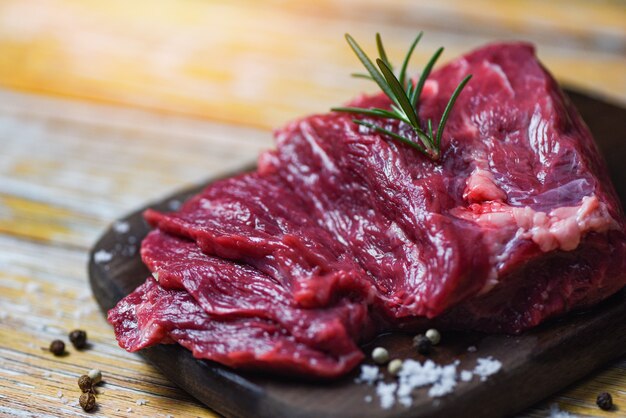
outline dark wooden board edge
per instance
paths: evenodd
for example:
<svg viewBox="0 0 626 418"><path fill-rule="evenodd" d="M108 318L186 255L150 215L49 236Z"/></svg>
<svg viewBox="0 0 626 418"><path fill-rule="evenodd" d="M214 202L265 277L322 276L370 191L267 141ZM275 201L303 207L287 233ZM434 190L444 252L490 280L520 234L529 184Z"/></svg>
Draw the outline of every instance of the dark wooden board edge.
<svg viewBox="0 0 626 418"><path fill-rule="evenodd" d="M420 407L419 416L460 416L493 417L514 414L585 376L600 366L625 354L626 350L626 292L622 291L590 312L578 313L557 321L553 321L518 337L479 335L483 346L482 351L488 353L490 346L500 353L510 349L518 360L523 358L529 367L505 363L504 371L477 385L458 388L453 395L453 401L430 402ZM216 411L226 416L288 417L314 417L331 416L325 405L313 404L295 409L293 403L276 395L272 382L282 385L301 385L315 391L315 384L237 372L212 362L195 360L187 350L175 345L160 345L139 352L176 384ZM107 264L98 264L93 261L93 254L100 249L110 250L122 244L119 235L110 227L91 249L88 270L90 282L95 296L101 308L105 313L148 276L149 271L139 263L143 269L137 267L136 245L125 257L117 257ZM626 138L624 126L617 133L614 121L626 121L626 110L578 92L568 92L597 138ZM606 158L617 190L624 203L626 194L626 175L621 166L626 154L626 141L598 142ZM332 410L344 416L407 417L416 415L415 408L383 410L374 405L364 404L371 412L353 411L340 407ZM146 206L166 211L172 202L182 201L199 191L215 178ZM140 239L150 230L141 217L144 207L123 218L132 227L127 235ZM117 276L136 277L135 281L122 285L111 280L110 275L114 271ZM495 388L508 396L493 396ZM254 169L250 166L226 176ZM270 380L269 389L262 383ZM129 258L136 263L128 263Z"/></svg>

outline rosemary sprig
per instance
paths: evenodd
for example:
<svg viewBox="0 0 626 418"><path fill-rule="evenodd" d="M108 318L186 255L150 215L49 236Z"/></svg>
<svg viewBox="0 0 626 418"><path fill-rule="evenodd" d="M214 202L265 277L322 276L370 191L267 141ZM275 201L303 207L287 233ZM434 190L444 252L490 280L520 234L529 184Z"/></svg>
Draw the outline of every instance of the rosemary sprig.
<svg viewBox="0 0 626 418"><path fill-rule="evenodd" d="M468 75L458 85L451 96L446 106L439 124L437 131L433 133L432 120L426 121L426 128L423 129L416 109L425 83L439 57L443 53L443 48L439 48L427 63L416 84L406 77L408 64L415 48L424 33L420 32L411 45L404 59L398 77L394 74L392 65L388 59L380 34L376 33L376 43L379 56L375 65L351 36L346 33L346 40L366 69L368 74L358 73L351 76L370 79L376 83L392 102L390 110L378 108L336 107L330 110L397 120L409 125L417 136L417 141L386 129L365 120L353 119L354 123L365 126L415 148L433 160L439 160L441 152L441 138L451 110L461 92L472 76Z"/></svg>

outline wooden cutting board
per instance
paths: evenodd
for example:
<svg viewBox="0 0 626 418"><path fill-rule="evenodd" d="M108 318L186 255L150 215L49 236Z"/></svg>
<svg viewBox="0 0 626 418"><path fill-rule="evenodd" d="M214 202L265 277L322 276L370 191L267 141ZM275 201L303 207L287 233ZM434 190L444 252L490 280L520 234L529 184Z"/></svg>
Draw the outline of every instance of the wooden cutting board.
<svg viewBox="0 0 626 418"><path fill-rule="evenodd" d="M425 388L415 391L413 405L408 408L398 405L390 409L381 409L372 386L354 383L358 370L342 379L331 382L310 382L235 371L212 362L195 360L188 351L177 345L160 345L140 352L172 381L214 410L226 416L283 417L458 417L499 417L516 413L576 381L600 366L626 353L626 290L590 310L571 314L564 318L552 321L519 336L491 335L477 333L445 332L441 343L429 357L438 364L448 364L459 359L458 370L473 370L478 358L491 356L502 362L502 370L483 381L475 377L471 382L460 382L452 394L436 399L428 398ZM140 241L149 230L140 213L147 207L168 211L203 188L209 182L183 191L139 210L121 219L130 224L130 231L121 235L112 228L106 231L91 251L89 267L90 282L95 296L104 313L147 278L150 273L140 260L138 249ZM569 94L593 132L606 159L622 202L626 207L626 171L622 168L626 157L626 110L586 95L570 91ZM411 348L411 335L395 333L382 336L363 347L367 355L375 345L387 346L392 357L425 360ZM94 263L93 254L100 250L111 252L115 255L109 263ZM367 396L372 396L372 402L364 401ZM476 351L467 351L470 346L476 347Z"/></svg>

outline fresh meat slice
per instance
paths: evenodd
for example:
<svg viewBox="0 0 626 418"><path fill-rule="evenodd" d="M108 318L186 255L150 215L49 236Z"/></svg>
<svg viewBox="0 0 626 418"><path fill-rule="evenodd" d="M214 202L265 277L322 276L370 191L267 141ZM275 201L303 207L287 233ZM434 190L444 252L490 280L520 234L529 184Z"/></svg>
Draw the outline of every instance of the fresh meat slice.
<svg viewBox="0 0 626 418"><path fill-rule="evenodd" d="M238 264L204 254L193 242L174 237L157 230L151 232L143 242L141 253L143 261L156 276L161 287L168 289L185 289L210 316L224 318L255 318L268 319L280 325L298 341L338 356L358 352L358 348L354 341L372 333L373 329L366 304L362 302L352 302L347 299L328 309L299 309L292 300L288 291L276 280L248 266Z"/></svg>
<svg viewBox="0 0 626 418"><path fill-rule="evenodd" d="M246 263L275 278L295 293L295 299L304 306L326 305L332 297L332 286L336 283L348 283L348 287L365 286L371 281L342 245L329 231L320 227L298 195L287 188L278 176L260 176L255 172L216 182L183 205L179 212L163 214L148 209L145 214L146 219L161 230L194 240L206 254ZM319 283L314 292L307 285L311 282ZM326 291L320 291L324 283Z"/></svg>
<svg viewBox="0 0 626 418"><path fill-rule="evenodd" d="M116 307L109 311L108 320L112 324L121 347L132 352L161 343L177 342L190 350L196 358L212 360L232 367L250 370L270 368L278 373L297 374L306 376L335 377L347 372L361 361L362 355L359 350L336 357L297 342L279 325L271 321L254 318L217 319L208 315L189 294L183 291L167 290L160 287L154 279L148 278L145 283L128 296L120 301Z"/></svg>

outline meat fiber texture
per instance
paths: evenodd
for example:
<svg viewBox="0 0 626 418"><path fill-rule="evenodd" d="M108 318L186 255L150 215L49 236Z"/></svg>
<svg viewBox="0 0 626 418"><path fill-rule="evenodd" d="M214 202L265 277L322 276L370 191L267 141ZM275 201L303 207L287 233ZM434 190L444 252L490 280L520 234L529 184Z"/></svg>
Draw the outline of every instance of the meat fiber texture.
<svg viewBox="0 0 626 418"><path fill-rule="evenodd" d="M199 358L212 360L234 367L318 377L337 377L353 369L364 357L358 345L382 331L428 325L493 332L518 333L555 316L598 303L626 285L626 244L622 209L592 137L573 106L534 56L533 46L521 43L488 45L452 62L430 75L418 106L421 120L439 121L453 90L466 74L473 74L451 114L442 139L442 158L435 163L413 149L352 122L354 115L334 112L299 119L276 132L276 149L260 156L257 171L215 182L172 214L148 210L144 216L155 228L142 243L142 259L155 275L108 313L121 346L130 351L160 343L180 343ZM382 94L354 99L350 106L389 108L389 99ZM368 118L371 122L410 136L409 127L387 120Z"/></svg>

